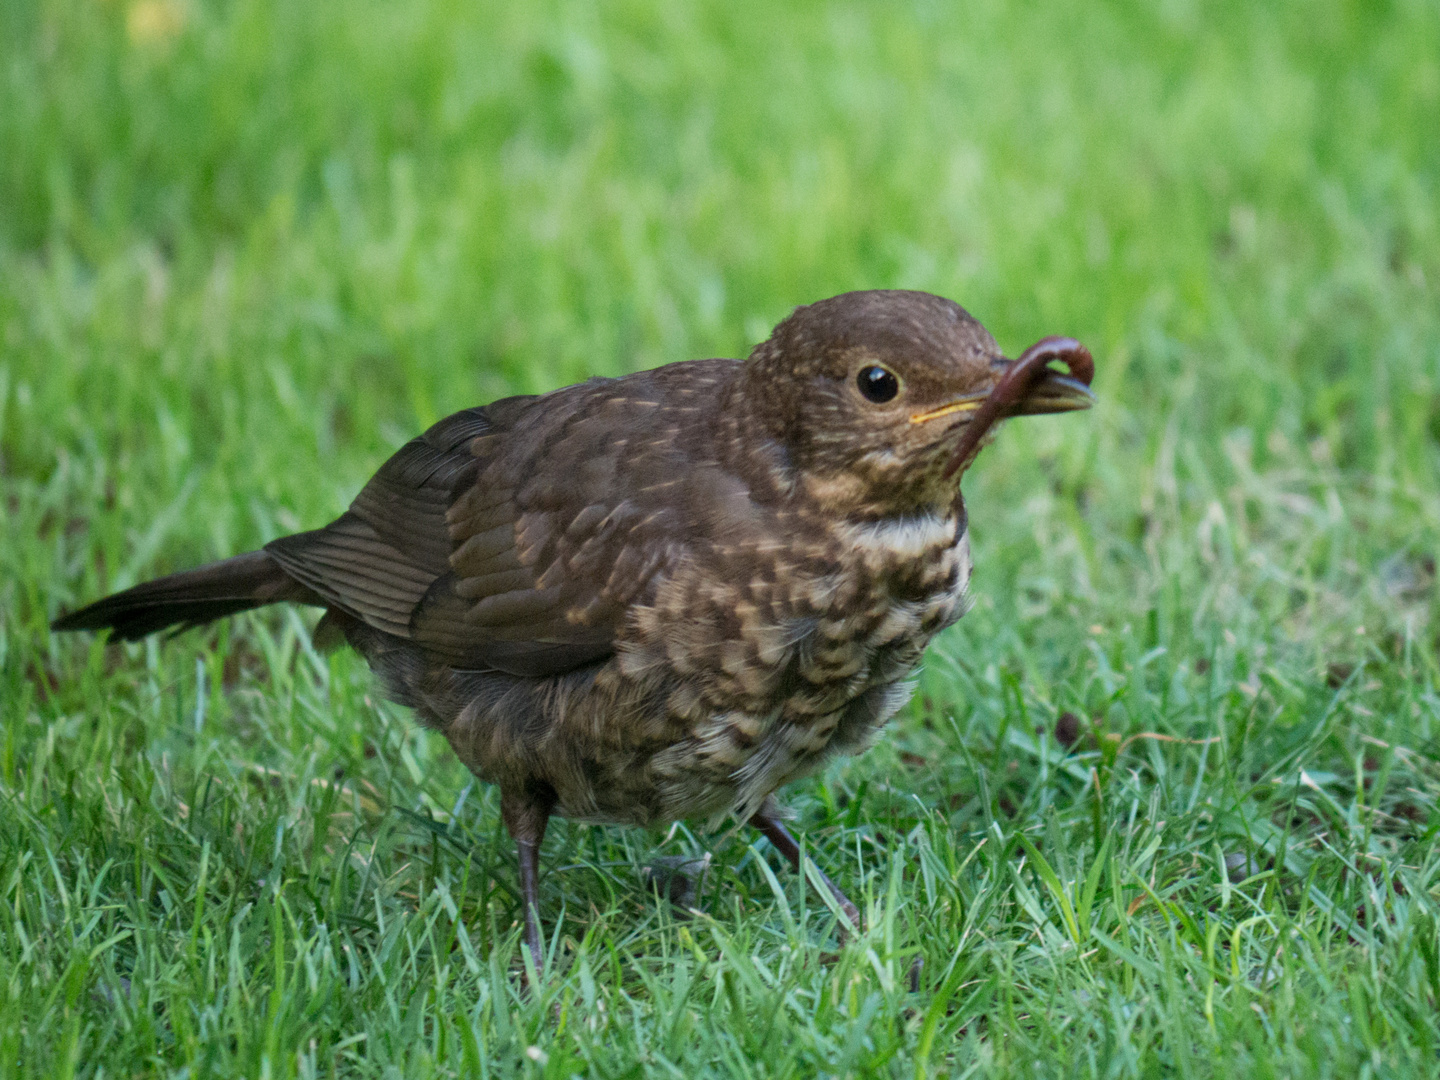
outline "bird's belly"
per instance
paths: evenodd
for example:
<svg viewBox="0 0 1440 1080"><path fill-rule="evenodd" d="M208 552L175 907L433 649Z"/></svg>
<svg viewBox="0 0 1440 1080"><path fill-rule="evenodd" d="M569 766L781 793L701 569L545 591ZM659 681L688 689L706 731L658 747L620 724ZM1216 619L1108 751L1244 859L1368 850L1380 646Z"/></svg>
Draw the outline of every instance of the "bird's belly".
<svg viewBox="0 0 1440 1080"><path fill-rule="evenodd" d="M679 819L717 819L731 813L747 819L776 788L813 772L835 755L861 753L912 693L908 678L934 631L915 631L878 641L856 638L842 647L833 642L824 657L790 671L788 692L765 700L731 702L728 708L713 708L688 680L669 679L636 696L634 684L619 683L619 695L609 698L608 708L564 729L553 729L543 757L558 798L557 812L566 817L604 823L654 824ZM647 717L644 723L612 724L618 713Z"/></svg>
<svg viewBox="0 0 1440 1080"><path fill-rule="evenodd" d="M654 776L664 818L716 817L728 813L747 819L775 789L811 773L836 755L862 753L909 698L914 685L908 680L934 633L957 620L964 609L964 587L915 601L898 602L863 623L864 632L844 633L840 625L809 649L800 648L781 681L788 685L784 694L708 714L691 725L686 737L655 753L646 770Z"/></svg>

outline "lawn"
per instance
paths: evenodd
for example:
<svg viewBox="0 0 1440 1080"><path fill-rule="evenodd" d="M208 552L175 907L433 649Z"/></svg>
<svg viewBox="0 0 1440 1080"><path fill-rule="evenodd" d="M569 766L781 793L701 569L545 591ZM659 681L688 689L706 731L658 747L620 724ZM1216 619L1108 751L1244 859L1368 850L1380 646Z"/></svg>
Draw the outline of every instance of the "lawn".
<svg viewBox="0 0 1440 1080"><path fill-rule="evenodd" d="M1201 2L782 3L174 0L0 0L0 1076L1355 1076L1435 1075L1440 1059L1440 49L1440 8L1426 0L1278 5ZM122 586L329 521L391 450L443 414L498 397L697 356L741 356L796 304L869 286L922 288L958 299L1014 354L1046 333L1075 335L1095 352L1100 403L1091 413L1010 423L965 480L976 555L975 609L930 649L918 693L877 748L787 792L808 850L867 911L867 931L838 948L830 912L754 833L654 832L555 823L543 848L541 890L551 958L536 993L520 987L516 867L492 790L472 782L442 742L380 698L362 661L310 647L311 612L275 609L133 647L48 632L53 615ZM651 893L643 870L655 857L710 857L690 913Z"/></svg>

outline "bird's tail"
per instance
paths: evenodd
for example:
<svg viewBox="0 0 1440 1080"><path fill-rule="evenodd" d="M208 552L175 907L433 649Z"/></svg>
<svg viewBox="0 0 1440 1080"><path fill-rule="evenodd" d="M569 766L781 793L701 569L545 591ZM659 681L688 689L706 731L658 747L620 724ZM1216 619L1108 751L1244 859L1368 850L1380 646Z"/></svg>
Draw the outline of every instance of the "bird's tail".
<svg viewBox="0 0 1440 1080"><path fill-rule="evenodd" d="M277 562L264 551L255 551L137 585L57 619L51 629L58 631L110 629L113 637L122 640L134 640L176 624L183 629L246 610L282 601L324 603L308 589L287 575Z"/></svg>

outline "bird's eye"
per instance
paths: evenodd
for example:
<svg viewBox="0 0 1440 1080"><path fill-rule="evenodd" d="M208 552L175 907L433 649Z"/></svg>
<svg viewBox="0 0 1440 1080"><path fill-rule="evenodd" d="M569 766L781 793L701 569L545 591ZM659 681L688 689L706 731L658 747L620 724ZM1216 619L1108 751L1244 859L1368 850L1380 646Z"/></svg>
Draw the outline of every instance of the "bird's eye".
<svg viewBox="0 0 1440 1080"><path fill-rule="evenodd" d="M871 365L860 369L857 378L857 385L860 392L867 400L877 404L889 402L898 394L900 386L898 376L883 366Z"/></svg>

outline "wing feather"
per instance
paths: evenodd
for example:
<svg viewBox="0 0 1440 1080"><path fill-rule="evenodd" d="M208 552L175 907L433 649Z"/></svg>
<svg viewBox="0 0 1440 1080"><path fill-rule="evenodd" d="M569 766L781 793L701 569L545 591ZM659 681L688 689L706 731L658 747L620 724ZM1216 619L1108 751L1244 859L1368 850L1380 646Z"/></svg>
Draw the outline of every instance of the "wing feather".
<svg viewBox="0 0 1440 1080"><path fill-rule="evenodd" d="M337 608L415 646L430 660L464 668L546 677L597 662L612 654L629 606L685 549L672 538L692 510L671 510L674 480L690 471L675 415L667 415L659 371L615 380L596 380L539 398L513 398L448 416L387 460L341 518L323 529L277 540L266 548L287 572Z"/></svg>

